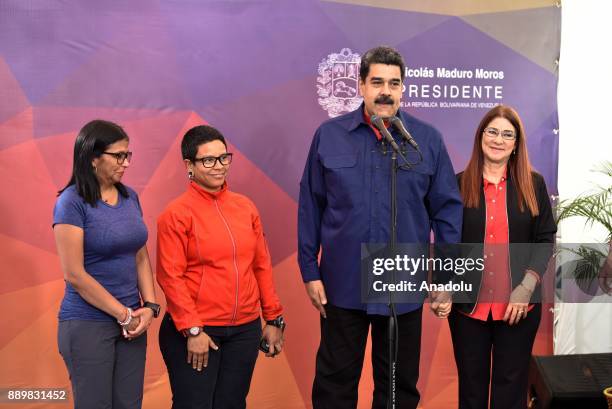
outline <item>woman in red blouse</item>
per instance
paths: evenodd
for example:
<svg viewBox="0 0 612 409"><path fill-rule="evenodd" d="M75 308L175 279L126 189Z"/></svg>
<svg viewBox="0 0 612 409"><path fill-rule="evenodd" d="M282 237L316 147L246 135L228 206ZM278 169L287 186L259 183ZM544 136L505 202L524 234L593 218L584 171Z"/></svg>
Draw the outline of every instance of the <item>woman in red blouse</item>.
<svg viewBox="0 0 612 409"><path fill-rule="evenodd" d="M515 110L507 106L499 105L488 112L481 121L476 132L472 155L465 170L457 176L464 204L462 243L483 243L484 270L472 278L478 297L471 303L454 303L449 321L459 378L459 409L486 409L490 402L490 408L504 409L525 408L527 399L527 371L532 348L540 320L541 306L538 302L540 277L545 271L551 254L556 228L544 179L532 169L528 156L526 138L522 122Z"/></svg>
<svg viewBox="0 0 612 409"><path fill-rule="evenodd" d="M281 305L274 288L271 261L258 211L253 203L246 197L228 190L226 179L232 157L220 132L209 126L197 126L186 132L181 145L182 155L190 181L187 191L170 203L158 219L157 246L157 279L166 297L168 312L162 321L159 337L160 348L168 370L173 397L173 408L244 408L261 340L262 348L267 350L266 356L272 357L282 351L284 322ZM260 314L267 321L262 332Z"/></svg>

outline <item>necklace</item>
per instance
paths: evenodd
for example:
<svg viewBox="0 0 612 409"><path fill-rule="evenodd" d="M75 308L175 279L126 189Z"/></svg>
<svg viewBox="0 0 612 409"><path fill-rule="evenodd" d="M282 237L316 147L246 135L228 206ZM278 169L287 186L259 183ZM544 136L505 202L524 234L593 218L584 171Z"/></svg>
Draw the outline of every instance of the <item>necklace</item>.
<svg viewBox="0 0 612 409"><path fill-rule="evenodd" d="M108 204L108 203L115 202L116 196L118 192L115 187L107 196L106 198L101 195L101 198L103 201L104 202Z"/></svg>

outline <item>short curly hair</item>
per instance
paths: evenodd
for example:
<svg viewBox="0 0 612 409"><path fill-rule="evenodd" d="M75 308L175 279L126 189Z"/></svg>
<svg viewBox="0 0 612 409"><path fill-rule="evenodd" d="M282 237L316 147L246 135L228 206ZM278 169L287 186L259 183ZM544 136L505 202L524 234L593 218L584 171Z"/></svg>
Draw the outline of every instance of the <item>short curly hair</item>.
<svg viewBox="0 0 612 409"><path fill-rule="evenodd" d="M405 73L405 63L398 51L391 47L387 46L378 46L367 51L361 58L360 71L360 78L364 83L369 73L371 64L378 64L395 65L400 68L401 78L403 81Z"/></svg>

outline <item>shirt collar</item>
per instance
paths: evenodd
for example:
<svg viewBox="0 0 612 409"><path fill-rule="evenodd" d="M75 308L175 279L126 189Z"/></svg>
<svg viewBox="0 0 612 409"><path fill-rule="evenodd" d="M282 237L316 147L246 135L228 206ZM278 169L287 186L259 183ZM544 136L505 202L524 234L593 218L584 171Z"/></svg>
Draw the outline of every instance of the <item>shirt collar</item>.
<svg viewBox="0 0 612 409"><path fill-rule="evenodd" d="M504 168L504 173L498 184L504 184L507 179L507 165L505 169ZM485 188L486 188L493 183L489 181L483 176L483 183Z"/></svg>
<svg viewBox="0 0 612 409"><path fill-rule="evenodd" d="M370 117L366 110L364 108L363 113L363 119L366 124L372 129L378 141L382 141L382 136L380 132L377 127L372 124Z"/></svg>
<svg viewBox="0 0 612 409"><path fill-rule="evenodd" d="M354 130L359 126L362 124L366 124L367 125L364 120L364 103L362 103L358 109L354 110L351 114L351 122L349 126L348 131L350 132Z"/></svg>
<svg viewBox="0 0 612 409"><path fill-rule="evenodd" d="M365 110L365 105L363 101L359 108L353 111L351 115L352 115L351 122L349 126L348 131L350 132L354 130L362 124L371 128L374 132L378 140L381 140L382 138L379 131L371 124L369 116ZM403 118L401 110L398 110L396 115L400 117L405 124L405 118Z"/></svg>
<svg viewBox="0 0 612 409"><path fill-rule="evenodd" d="M194 193L199 196L203 197L204 199L211 200L218 200L223 198L225 194L228 189L228 185L226 181L221 189L216 192L210 192L204 189L194 181L190 181L189 189Z"/></svg>

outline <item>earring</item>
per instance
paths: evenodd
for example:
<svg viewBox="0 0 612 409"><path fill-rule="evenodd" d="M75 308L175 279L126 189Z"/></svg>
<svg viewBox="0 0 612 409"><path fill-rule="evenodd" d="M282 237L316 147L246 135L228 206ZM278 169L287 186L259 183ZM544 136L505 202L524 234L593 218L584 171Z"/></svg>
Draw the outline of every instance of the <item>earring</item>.
<svg viewBox="0 0 612 409"><path fill-rule="evenodd" d="M188 172L188 177L191 181L193 178L193 173L190 169Z"/></svg>
<svg viewBox="0 0 612 409"><path fill-rule="evenodd" d="M515 148L512 152L513 155L516 154L516 150Z"/></svg>
<svg viewBox="0 0 612 409"><path fill-rule="evenodd" d="M97 174L97 168L94 164L93 166L93 169L95 174Z"/></svg>

